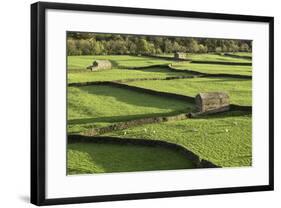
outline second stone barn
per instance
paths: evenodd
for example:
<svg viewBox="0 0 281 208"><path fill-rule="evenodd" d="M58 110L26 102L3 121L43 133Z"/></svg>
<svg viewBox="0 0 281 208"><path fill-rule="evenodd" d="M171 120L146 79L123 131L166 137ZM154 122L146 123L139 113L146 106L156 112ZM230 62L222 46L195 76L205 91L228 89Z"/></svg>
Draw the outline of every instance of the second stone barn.
<svg viewBox="0 0 281 208"><path fill-rule="evenodd" d="M92 71L94 71L107 70L112 68L112 63L108 60L97 60L93 61L92 65L88 67L86 67Z"/></svg>

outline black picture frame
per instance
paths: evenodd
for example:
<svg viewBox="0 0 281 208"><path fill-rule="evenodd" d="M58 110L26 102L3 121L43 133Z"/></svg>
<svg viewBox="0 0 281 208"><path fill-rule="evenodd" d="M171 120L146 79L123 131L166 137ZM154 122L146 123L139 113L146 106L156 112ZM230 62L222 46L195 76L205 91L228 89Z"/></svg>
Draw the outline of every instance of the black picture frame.
<svg viewBox="0 0 281 208"><path fill-rule="evenodd" d="M274 190L274 143L273 139L274 123L274 80L273 76L274 56L274 18L265 16L255 16L228 14L207 13L182 11L124 7L98 6L93 5L71 4L59 3L39 2L31 5L31 203L38 205L44 205L65 204L95 202L140 199L186 196L243 192L264 191ZM45 127L46 109L45 57L45 41L46 37L45 24L46 9L54 9L78 11L119 13L124 14L153 15L159 16L182 17L208 19L259 22L269 23L269 107L268 111L269 115L269 172L269 184L261 186L250 186L230 188L218 188L194 190L170 191L147 193L132 193L117 195L89 196L82 197L64 198L47 199L45 191L46 189L46 177L45 173L46 161L46 151L45 147L46 141L46 131Z"/></svg>

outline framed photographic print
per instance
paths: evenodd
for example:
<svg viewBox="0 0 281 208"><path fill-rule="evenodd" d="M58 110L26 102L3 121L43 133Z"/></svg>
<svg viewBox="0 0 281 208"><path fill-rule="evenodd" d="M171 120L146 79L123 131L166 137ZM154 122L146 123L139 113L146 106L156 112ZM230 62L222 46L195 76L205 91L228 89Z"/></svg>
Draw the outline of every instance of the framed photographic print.
<svg viewBox="0 0 281 208"><path fill-rule="evenodd" d="M31 203L38 205L92 202L229 193L273 190L273 46L273 17L164 10L40 2L31 5Z"/></svg>

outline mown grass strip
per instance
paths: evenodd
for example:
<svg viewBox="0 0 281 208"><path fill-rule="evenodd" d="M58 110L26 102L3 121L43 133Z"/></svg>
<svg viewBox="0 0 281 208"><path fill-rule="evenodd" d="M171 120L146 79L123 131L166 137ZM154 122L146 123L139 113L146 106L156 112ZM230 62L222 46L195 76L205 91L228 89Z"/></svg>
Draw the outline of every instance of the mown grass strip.
<svg viewBox="0 0 281 208"><path fill-rule="evenodd" d="M184 68L182 68L180 69L173 65L168 65L171 71L178 72L180 72L185 71L185 72L194 74L199 75L206 77L224 77L239 78L252 79L252 76L250 75L237 74L225 73L207 73L199 70L195 70Z"/></svg>
<svg viewBox="0 0 281 208"><path fill-rule="evenodd" d="M192 61L191 62L191 63L204 64L212 64L221 65L225 65L240 66L252 66L252 63L248 63L232 62L228 62L212 61L198 61L200 60L196 61L194 60Z"/></svg>
<svg viewBox="0 0 281 208"><path fill-rule="evenodd" d="M206 53L200 54L190 53L192 54L187 54L187 58L193 61L209 61L224 62L247 63L251 63L251 61L249 60L242 59L239 57L231 57L225 56L221 53Z"/></svg>
<svg viewBox="0 0 281 208"><path fill-rule="evenodd" d="M141 70L153 68L161 68L165 70L168 70L172 72L181 73L187 73L193 75L208 77L228 77L239 78L252 79L252 76L250 75L237 74L225 73L208 73L200 71L179 67L181 68L177 68L177 64L174 65L170 64L166 64L164 65L154 65L142 67L130 67L127 69L140 70Z"/></svg>
<svg viewBox="0 0 281 208"><path fill-rule="evenodd" d="M252 56L248 55L240 55L236 54L224 53L224 57L225 56L236 58L240 58L248 60L252 60Z"/></svg>

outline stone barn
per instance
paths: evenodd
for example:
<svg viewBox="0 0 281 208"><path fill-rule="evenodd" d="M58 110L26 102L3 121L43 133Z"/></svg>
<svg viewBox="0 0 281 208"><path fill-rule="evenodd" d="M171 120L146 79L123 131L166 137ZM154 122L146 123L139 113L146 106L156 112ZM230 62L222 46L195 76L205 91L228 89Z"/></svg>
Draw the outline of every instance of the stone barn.
<svg viewBox="0 0 281 208"><path fill-rule="evenodd" d="M174 59L185 59L186 57L186 53L185 53L178 52L174 53Z"/></svg>
<svg viewBox="0 0 281 208"><path fill-rule="evenodd" d="M112 67L112 63L108 60L95 60L92 65L87 68L91 69L91 71L95 71L104 70L111 69Z"/></svg>
<svg viewBox="0 0 281 208"><path fill-rule="evenodd" d="M221 92L209 92L207 93L199 93L195 98L196 107L197 111L202 112L221 112L229 110L229 97L227 93Z"/></svg>

